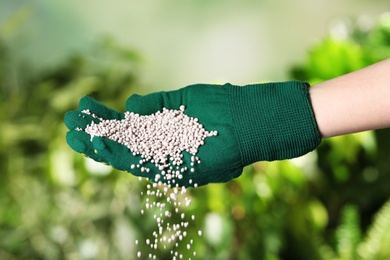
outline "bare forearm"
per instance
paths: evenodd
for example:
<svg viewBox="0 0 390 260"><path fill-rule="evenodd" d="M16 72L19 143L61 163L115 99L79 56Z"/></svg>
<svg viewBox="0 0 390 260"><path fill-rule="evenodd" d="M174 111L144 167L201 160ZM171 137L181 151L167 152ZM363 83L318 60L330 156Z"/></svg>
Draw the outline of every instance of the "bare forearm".
<svg viewBox="0 0 390 260"><path fill-rule="evenodd" d="M370 130L390 127L390 58L383 61L362 69L310 87L310 95L318 126L321 134L324 138Z"/></svg>

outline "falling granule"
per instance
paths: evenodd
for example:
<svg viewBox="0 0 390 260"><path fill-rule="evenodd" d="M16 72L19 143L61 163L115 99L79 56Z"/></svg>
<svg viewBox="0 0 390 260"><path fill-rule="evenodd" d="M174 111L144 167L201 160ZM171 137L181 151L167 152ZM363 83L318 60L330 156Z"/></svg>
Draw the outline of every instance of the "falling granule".
<svg viewBox="0 0 390 260"><path fill-rule="evenodd" d="M160 246L165 249L174 247L178 249L188 235L190 223L194 224L195 217L193 214L188 220L183 210L191 205L191 200L187 195L187 190L184 186L179 188L176 181L182 179L186 172L196 172L196 164L201 164L201 159L196 156L200 146L204 145L205 138L218 135L217 131L207 131L199 122L197 118L190 117L184 114L185 106L180 106L179 110L175 110L163 108L162 110L150 115L141 115L130 112L125 112L123 120L105 120L93 114L88 110L83 110L82 112L100 120L100 124L93 122L84 129L91 137L91 141L96 136L105 137L127 146L134 156L140 156L138 163L128 165L130 169L138 169L142 172L148 173L151 169L145 166L145 162L152 162L159 171L154 178L155 183L146 185L146 194L141 192L141 196L145 196L145 208L140 210L142 215L146 215L148 211L153 212L156 228L149 238L145 240L145 244L152 250L157 250ZM183 166L184 151L191 154L190 168ZM184 255L174 250L170 250L173 259L182 259ZM151 259L157 259L155 254L142 252ZM190 178L188 184L196 188L198 185ZM193 239L183 248L192 249ZM137 257L141 258L141 251L137 251ZM198 230L198 235L202 236L202 231ZM135 243L137 247L140 243L137 239ZM195 250L192 256L196 256Z"/></svg>
<svg viewBox="0 0 390 260"><path fill-rule="evenodd" d="M188 217L184 211L187 207L186 201L190 200L189 193L185 188L181 188L176 187L169 190L165 184L158 184L156 185L146 185L147 191L144 200L153 206L148 208L147 210L152 213L156 224L156 229L149 238L145 240L145 244L152 250L155 250L159 248L177 248L171 251L172 259L179 259L184 256L179 251L180 249L188 251L192 248L187 246L193 244L193 239L189 242L187 238L192 234L189 228L193 227L195 223L190 214ZM157 201L153 203L150 202L159 199L165 199L165 202ZM165 195L162 197L156 197L161 191ZM172 196L173 193L176 196Z"/></svg>

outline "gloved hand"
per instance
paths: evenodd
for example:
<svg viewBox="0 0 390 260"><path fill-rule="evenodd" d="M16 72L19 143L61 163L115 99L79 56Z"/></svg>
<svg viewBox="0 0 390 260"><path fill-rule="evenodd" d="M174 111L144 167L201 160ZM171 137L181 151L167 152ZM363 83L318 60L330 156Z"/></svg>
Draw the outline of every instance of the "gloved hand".
<svg viewBox="0 0 390 260"><path fill-rule="evenodd" d="M311 105L307 83L295 81L290 82L257 84L240 87L229 84L221 85L209 85L203 84L193 85L174 91L153 93L145 96L133 95L127 100L126 110L143 115L150 115L165 108L178 110L182 104L186 107L185 114L191 117L197 118L207 131L218 131L218 136L208 137L195 155L202 161L194 166L195 172L187 171L183 174L183 178L175 180L175 184L182 186L204 185L208 183L214 183L225 182L237 177L242 173L243 167L257 161L269 161L296 158L314 150L322 142ZM92 121L99 123L99 118L108 119L124 119L124 114L108 108L89 97L83 97L80 102L78 111L70 111L65 116L65 123L70 130L67 134L67 143L77 152L82 153L99 162L103 162L112 166L117 169L130 172L135 175L145 177L154 182L156 174L160 174L159 169L149 162L145 166L151 169L148 173L138 168L130 169L131 164L137 164L142 157L133 155L127 147L107 138L94 136L91 142L91 137L83 131ZM184 164L189 165L191 161L191 155L185 152L184 157ZM82 113L86 108L97 117Z"/></svg>

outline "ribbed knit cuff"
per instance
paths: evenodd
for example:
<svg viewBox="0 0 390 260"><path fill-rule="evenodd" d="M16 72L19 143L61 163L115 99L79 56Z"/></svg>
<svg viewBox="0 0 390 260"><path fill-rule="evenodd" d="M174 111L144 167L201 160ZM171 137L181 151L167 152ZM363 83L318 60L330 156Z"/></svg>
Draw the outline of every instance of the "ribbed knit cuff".
<svg viewBox="0 0 390 260"><path fill-rule="evenodd" d="M318 129L308 92L309 84L304 82L294 81L249 85L241 87L225 84L229 91L229 104L238 141L243 162L245 166L257 161L268 161L289 159L301 156L315 149L321 142L321 136Z"/></svg>

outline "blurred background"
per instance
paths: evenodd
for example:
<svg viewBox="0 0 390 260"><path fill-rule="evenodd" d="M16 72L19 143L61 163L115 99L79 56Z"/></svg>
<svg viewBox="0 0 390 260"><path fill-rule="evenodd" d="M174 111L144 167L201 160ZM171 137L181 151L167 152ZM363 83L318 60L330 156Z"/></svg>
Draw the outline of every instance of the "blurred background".
<svg viewBox="0 0 390 260"><path fill-rule="evenodd" d="M66 127L62 123L66 111L76 108L82 95L89 95L122 112L127 97L134 93L145 94L153 91L176 89L194 83L229 83L241 85L263 81L304 80L314 84L358 69L390 57L390 4L388 0L276 1L233 0L217 1L165 0L156 2L135 0L92 1L0 0L0 259L136 259L136 251L149 252L151 248L142 243L136 246L134 240L144 241L149 238L154 228L152 216L139 214L145 200L140 194L147 184L132 176L95 163L72 151L65 142ZM193 234L202 228L204 236L193 236L196 258L185 248L180 249L185 259L308 259L390 259L390 129L384 129L324 140L316 151L298 159L270 163L260 162L247 167L241 177L227 183L189 190L193 205L187 211L197 216ZM153 251L160 259L172 259L169 249Z"/></svg>

